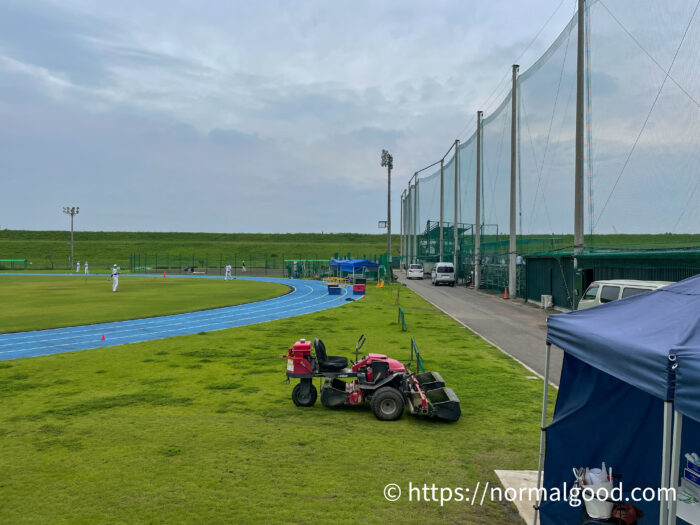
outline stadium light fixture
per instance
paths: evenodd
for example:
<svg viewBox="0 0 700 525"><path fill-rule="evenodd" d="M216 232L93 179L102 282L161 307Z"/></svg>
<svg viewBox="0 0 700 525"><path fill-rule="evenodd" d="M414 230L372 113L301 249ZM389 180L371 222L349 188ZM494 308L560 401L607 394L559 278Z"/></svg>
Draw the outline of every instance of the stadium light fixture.
<svg viewBox="0 0 700 525"><path fill-rule="evenodd" d="M73 235L74 230L73 225L74 227L74 216L79 214L79 207L71 207L63 206L63 213L70 215L71 219L71 242L70 240L71 249L70 260L69 262L71 269L73 264L74 248L73 238L74 234Z"/></svg>
<svg viewBox="0 0 700 525"><path fill-rule="evenodd" d="M392 261L391 248L391 171L393 168L393 157L387 150L383 149L381 157L381 167L387 167L388 173L388 184L387 207L387 256L388 262L389 280L392 281L392 274L391 265Z"/></svg>

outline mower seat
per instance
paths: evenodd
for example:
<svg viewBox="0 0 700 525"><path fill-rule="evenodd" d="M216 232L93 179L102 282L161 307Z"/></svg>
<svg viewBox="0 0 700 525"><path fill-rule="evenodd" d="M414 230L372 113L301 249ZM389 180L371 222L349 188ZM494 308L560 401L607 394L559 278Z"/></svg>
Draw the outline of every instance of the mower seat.
<svg viewBox="0 0 700 525"><path fill-rule="evenodd" d="M348 359L341 356L327 356L325 346L320 339L316 338L314 341L314 348L320 371L330 372L342 370L348 366Z"/></svg>

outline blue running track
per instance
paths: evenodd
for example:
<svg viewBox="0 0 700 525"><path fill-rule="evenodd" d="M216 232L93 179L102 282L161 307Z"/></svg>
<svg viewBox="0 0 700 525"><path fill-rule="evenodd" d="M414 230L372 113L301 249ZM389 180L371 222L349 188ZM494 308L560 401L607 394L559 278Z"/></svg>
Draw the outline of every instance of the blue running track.
<svg viewBox="0 0 700 525"><path fill-rule="evenodd" d="M292 291L284 296L248 304L173 315L36 331L0 334L0 361L28 357L32 357L148 341L171 337L225 329L281 319L314 312L346 304L351 289L345 287L341 289L341 296L329 296L326 285L319 281L297 280L276 278L239 277L236 279L279 283L291 287ZM180 278L213 278L222 279L222 277L185 277ZM105 277L105 275L93 275L92 277ZM100 340L104 333L105 341Z"/></svg>

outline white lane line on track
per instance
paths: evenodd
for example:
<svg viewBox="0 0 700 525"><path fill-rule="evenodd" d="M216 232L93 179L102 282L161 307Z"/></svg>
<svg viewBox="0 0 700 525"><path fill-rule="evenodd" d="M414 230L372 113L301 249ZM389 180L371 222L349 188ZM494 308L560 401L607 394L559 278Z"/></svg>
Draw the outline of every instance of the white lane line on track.
<svg viewBox="0 0 700 525"><path fill-rule="evenodd" d="M180 317L197 315L199 311L191 314L176 314L172 316L165 316L169 322L163 323L164 318L151 318L148 324L159 324L163 327L178 321L180 330L161 330L144 333L144 326L139 326L134 329L120 330L118 335L113 334L109 341L131 340L127 342L138 342L172 336L185 335L202 331L202 328L209 328L209 331L218 330L284 318L318 311L333 306L336 299L329 299L329 295L317 296L305 300L301 300L314 292L314 288L326 290L323 285L314 283L315 287L307 284L303 285L308 291L294 301L290 300L293 292L282 297L250 304L255 307L247 308L244 313L241 309L244 305L237 307L225 307L226 311L235 308L240 308L235 312L228 311L221 315L207 315L199 317L210 318L213 322L202 323L203 319L199 319L195 322L182 324ZM15 348L18 342L24 348L0 351L0 355L9 353L26 354L35 351L40 347L33 346L28 348L23 344L30 343L50 343L41 346L46 350L58 347L75 347L84 344L83 340L75 339L76 330L65 332L66 337L73 337L68 343L60 343L61 338L27 341L14 341ZM106 328L125 323L134 324L139 320L125 322L107 323L99 325L90 325L83 327L76 327L83 331L91 331L91 337L84 342L94 341L93 337ZM270 317L272 312L287 311L284 306L297 307L296 314ZM262 303L267 303L265 306L278 299L277 303L273 304L274 309L264 308ZM347 289L343 289L343 293L338 302L343 303L343 298L349 295ZM128 334L132 332L137 332L148 337L143 338ZM265 315L249 315L257 312L261 309L265 311ZM46 335L47 331L35 332L36 334ZM163 336L152 337L157 334L167 334ZM80 349L96 348L94 345L87 348L75 348ZM114 346L110 344L97 347ZM8 343L0 346L6 346L12 343ZM278 301L284 297L285 301ZM283 302L291 304L278 304ZM290 284L295 292L295 287ZM43 354L32 354L35 356Z"/></svg>
<svg viewBox="0 0 700 525"><path fill-rule="evenodd" d="M318 296L303 300L314 292L313 287L307 286L308 291L301 296L296 295L293 301L288 300L271 303L274 299L259 302L204 311L178 314L144 319L138 319L114 322L29 332L24 332L0 335L0 344L0 348L17 343L15 341L43 343L69 338L73 340L82 335L92 335L97 331L102 331L106 333L115 328L119 329L121 333L140 332L152 326L160 327L175 324L180 327L194 324L190 319L194 319L198 322L210 319L229 319L234 320L239 316L261 310L272 313L284 310L288 306L294 307L318 299ZM292 295L288 294L278 299Z"/></svg>
<svg viewBox="0 0 700 525"><path fill-rule="evenodd" d="M307 285L308 291L300 297L297 293L297 288L293 286L293 291L283 296L253 303L223 307L195 312L186 312L142 319L135 319L79 326L20 332L0 334L0 339L10 339L17 338L25 340L35 337L43 337L54 332L58 332L75 334L82 331L91 332L96 329L106 329L126 323L137 324L146 327L153 324L159 325L165 322L179 322L181 317L188 317L199 315L206 319L208 316L215 317L228 314L233 309L265 308L270 302L274 302L275 306L290 303L295 304L301 299L313 293L313 288Z"/></svg>

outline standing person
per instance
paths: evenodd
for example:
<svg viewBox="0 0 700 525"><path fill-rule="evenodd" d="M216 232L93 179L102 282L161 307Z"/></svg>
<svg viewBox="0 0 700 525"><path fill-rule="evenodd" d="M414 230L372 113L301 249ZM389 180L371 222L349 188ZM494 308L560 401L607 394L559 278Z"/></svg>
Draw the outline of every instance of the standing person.
<svg viewBox="0 0 700 525"><path fill-rule="evenodd" d="M79 273L80 269L80 261L76 261L76 273Z"/></svg>
<svg viewBox="0 0 700 525"><path fill-rule="evenodd" d="M232 279L231 272L232 267L231 266L230 264L227 264L225 268L225 280Z"/></svg>
<svg viewBox="0 0 700 525"><path fill-rule="evenodd" d="M85 275L88 275L88 261L85 261L84 266L84 271Z"/></svg>
<svg viewBox="0 0 700 525"><path fill-rule="evenodd" d="M246 268L245 261L242 261L242 272L246 273Z"/></svg>
<svg viewBox="0 0 700 525"><path fill-rule="evenodd" d="M117 264L114 264L111 275L112 277L112 283L113 292L117 292L119 271L118 273L118 271Z"/></svg>

